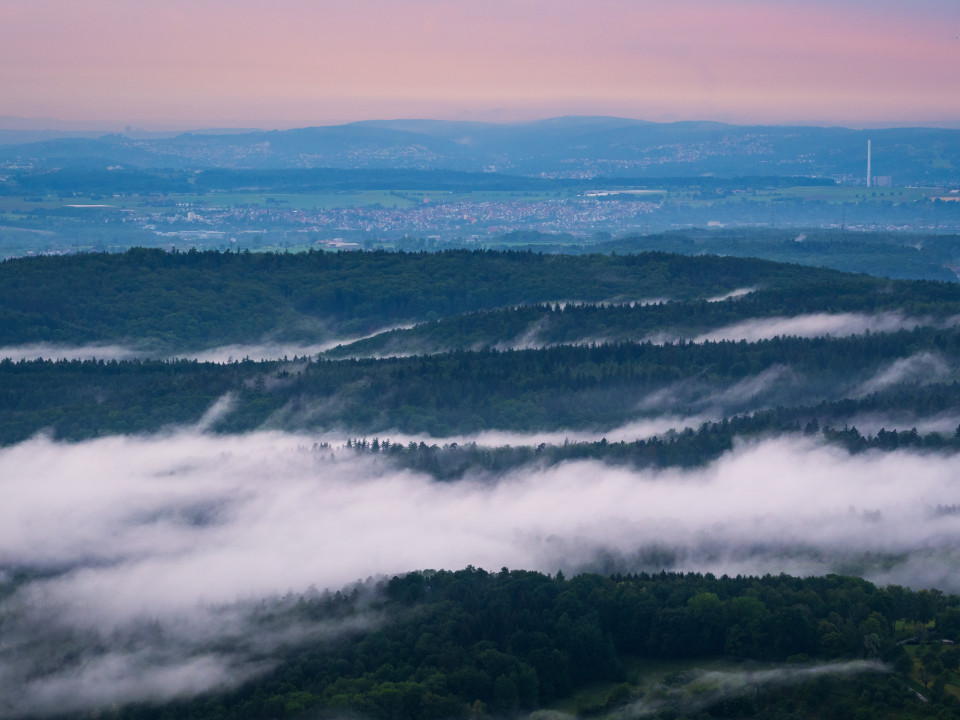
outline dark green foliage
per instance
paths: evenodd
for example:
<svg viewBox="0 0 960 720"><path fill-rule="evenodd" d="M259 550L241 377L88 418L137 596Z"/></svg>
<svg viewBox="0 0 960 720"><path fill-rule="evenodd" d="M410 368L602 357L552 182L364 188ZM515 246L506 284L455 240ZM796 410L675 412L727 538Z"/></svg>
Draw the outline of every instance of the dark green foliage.
<svg viewBox="0 0 960 720"><path fill-rule="evenodd" d="M94 254L10 260L0 263L0 346L34 342L77 343L127 343L161 353L278 339L314 342L337 335L365 334L388 325L506 306L575 298L600 301L620 297L668 296L681 299L711 296L751 284L790 285L841 277L829 271L773 264L761 261L711 257L693 258L654 253L637 256L547 256L521 252L368 253L238 254L212 252L165 253L158 250L135 249L119 255Z"/></svg>
<svg viewBox="0 0 960 720"><path fill-rule="evenodd" d="M501 570L495 574L470 567L459 571L424 571L394 577L381 585L382 601L371 609L382 611L388 621L381 627L331 643L314 643L291 650L275 670L235 691L157 707L135 706L107 712L109 718L261 718L295 716L304 711L355 712L367 717L401 720L510 715L548 705L592 681L617 683L601 710L613 710L633 694L622 663L627 658L672 659L702 660L725 657L732 674L756 672L758 665L736 665L737 657L779 663L802 656L810 661L870 659L866 647L875 647L875 656L891 661L904 653L894 641L894 622L917 595L898 587L885 590L859 579L837 576L801 579L782 575L757 578L683 574L551 577L535 572ZM685 687L690 678L682 673L665 678L664 710L699 713L698 717L848 717L853 708L870 708L874 717L954 717L955 703L945 696L924 705L907 687L902 676L862 675L759 682L725 694L690 694ZM300 599L294 612L316 620L360 612L354 601L340 595ZM942 600L956 606L960 599L952 596ZM787 679L791 664L780 668Z"/></svg>
<svg viewBox="0 0 960 720"><path fill-rule="evenodd" d="M955 364L960 360L960 333L923 330L840 339L777 338L769 341L655 345L627 343L597 346L562 346L538 350L499 352L490 350L379 360L236 362L221 365L191 361L0 361L0 443L16 442L49 427L57 437L75 440L106 433L154 431L167 424L194 423L219 397L232 392L236 408L214 427L223 432L248 431L265 426L293 429L348 429L356 433L425 432L439 437L491 428L528 431L610 427L667 411L686 416L706 409L726 415L753 411L758 402L750 391L742 398L714 394L765 371L787 366L805 382L772 387L766 401L787 408L753 419L753 432L803 429L814 417L822 424L839 424L859 411L899 410L921 418L960 407L960 391L954 383L920 386L909 380L861 398L826 402L826 398L845 395L889 363L924 353L934 353ZM719 435L711 432L698 438L706 458L726 448L733 433L751 431L745 420ZM933 446L939 440L902 435L878 439L878 444ZM643 408L640 403L661 389L669 392L670 400Z"/></svg>
<svg viewBox="0 0 960 720"><path fill-rule="evenodd" d="M541 345L639 340L663 334L670 338L694 338L708 331L751 320L821 313L864 313L898 312L922 322L933 323L946 320L960 313L960 285L929 282L893 282L860 276L848 276L838 280L772 289L758 289L746 295L720 302L709 302L703 299L688 301L663 301L645 305L612 302L603 304L532 305L461 315L418 325L410 329L398 329L333 349L324 354L328 357L355 357L396 354L418 354L468 348L516 344Z"/></svg>

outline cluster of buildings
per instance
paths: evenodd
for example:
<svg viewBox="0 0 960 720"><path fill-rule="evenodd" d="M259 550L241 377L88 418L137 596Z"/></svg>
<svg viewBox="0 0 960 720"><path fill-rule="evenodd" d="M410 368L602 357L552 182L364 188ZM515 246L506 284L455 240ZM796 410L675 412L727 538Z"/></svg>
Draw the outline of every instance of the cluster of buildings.
<svg viewBox="0 0 960 720"><path fill-rule="evenodd" d="M650 200L622 200L614 202L587 197L550 200L470 202L466 201L426 202L404 207L387 208L374 206L311 210L300 210L274 206L251 206L224 208L177 208L172 212L156 211L128 218L128 222L134 222L160 233L190 233L216 231L267 231L281 229L316 231L329 235L357 232L385 237L397 237L410 234L434 235L497 234L519 230L536 230L546 232L590 232L613 226L622 228L642 225L645 216L659 208L659 202Z"/></svg>

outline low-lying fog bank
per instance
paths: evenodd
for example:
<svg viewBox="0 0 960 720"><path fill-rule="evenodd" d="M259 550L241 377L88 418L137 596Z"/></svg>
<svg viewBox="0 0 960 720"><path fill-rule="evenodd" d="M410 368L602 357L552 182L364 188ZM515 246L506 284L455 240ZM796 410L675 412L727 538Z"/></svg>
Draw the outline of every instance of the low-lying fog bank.
<svg viewBox="0 0 960 720"><path fill-rule="evenodd" d="M424 323L408 328L409 332L388 332L374 334L355 344L345 343L330 356L337 358L356 357L374 358L397 357L448 352L464 346L475 351L489 346L502 351L550 348L560 345L585 345L624 342L649 342L661 345L669 343L692 342L746 341L751 343L781 337L815 338L822 337L845 337L875 333L890 333L918 328L952 329L960 325L960 317L911 316L898 311L872 312L825 312L750 318L717 327L676 327L668 325L652 333L630 325L611 327L595 320L585 321L578 334L569 328L563 332L557 332L550 314L546 313L528 324L515 336L502 338L477 330L476 336L470 333L460 334L450 328L435 335L431 323Z"/></svg>
<svg viewBox="0 0 960 720"><path fill-rule="evenodd" d="M0 347L0 360L8 359L16 362L24 360L32 361L37 359L56 360L129 360L147 356L141 351L120 345L95 345L71 346L42 343L24 345Z"/></svg>
<svg viewBox="0 0 960 720"><path fill-rule="evenodd" d="M256 362L317 355L340 345L354 343L392 330L409 329L413 325L397 325L379 329L372 334L335 338L315 343L266 340L257 343L231 344L206 349L170 353L147 349L135 343L127 345L119 344L62 345L51 343L36 343L14 346L0 347L0 360L9 359L14 361L43 359L52 360L102 360L161 359L187 359L221 364L244 360L251 360Z"/></svg>
<svg viewBox="0 0 960 720"><path fill-rule="evenodd" d="M960 561L960 500L955 456L904 452L852 455L809 438L792 436L743 444L710 466L693 471L641 472L591 461L568 462L548 468L530 465L498 477L443 483L392 466L387 458L314 447L315 437L265 432L239 436L210 436L191 430L161 436L104 438L72 445L40 437L0 451L0 567L4 568L4 633L0 641L0 688L23 687L4 714L95 705L98 686L111 697L134 700L188 694L235 683L263 669L263 650L205 651L213 639L242 637L243 608L267 598L314 587L336 589L365 578L427 568L527 568L549 572L686 570L725 573L858 574L877 582L960 591L955 569ZM65 672L24 677L59 632L95 639L99 654ZM355 629L318 625L307 630L322 635ZM283 645L284 631L263 637L264 647ZM146 637L131 630L147 621L152 630Z"/></svg>
<svg viewBox="0 0 960 720"><path fill-rule="evenodd" d="M960 318L954 317L941 320L929 317L912 317L899 312L883 312L874 314L858 313L819 313L750 319L701 333L693 338L693 342L718 341L725 340L755 342L779 337L795 337L808 338L829 336L840 337L870 333L886 333L913 329L917 327L954 328L960 323Z"/></svg>
<svg viewBox="0 0 960 720"><path fill-rule="evenodd" d="M688 341L699 343L710 341L739 341L756 342L777 337L843 337L868 333L887 333L923 327L950 329L960 325L960 317L939 318L910 316L893 311L870 314L862 313L820 313L747 319L739 322L705 331L689 332L667 329L643 336L622 333L607 337L601 333L587 334L575 341L544 340L547 329L546 318L541 318L514 338L472 343L471 349L479 349L489 346L502 350L538 349L563 344L584 345L631 341L661 344ZM260 342L230 344L207 349L177 352L160 352L140 347L136 343L120 344L61 345L49 343L36 343L16 346L0 347L0 360L66 359L73 360L185 359L222 364L240 360L265 361L314 356L342 346L349 351L351 345L372 339L383 340L382 345L353 354L346 352L342 356L381 358L445 352L460 346L461 340L434 340L417 336L416 331L431 325L427 323L420 325L395 325L361 336L333 338L319 343L264 340Z"/></svg>
<svg viewBox="0 0 960 720"><path fill-rule="evenodd" d="M5 501L0 508L2 565L71 569L44 584L111 616L189 607L199 598L215 603L306 586L337 587L371 575L431 567L518 567L548 571L588 569L597 557L619 556L636 565L629 569L820 573L860 566L867 578L960 591L950 566L960 535L960 515L941 511L960 504L955 456L901 452L853 455L804 437L785 437L744 444L706 468L692 471L637 471L595 462L568 462L549 468L523 467L500 478L444 483L391 467L387 458L313 448L314 437L276 433L218 436L184 433L147 437L109 437L76 444L57 443L41 437L0 451L0 475ZM873 568L868 558L884 558ZM654 549L657 560L644 560Z"/></svg>

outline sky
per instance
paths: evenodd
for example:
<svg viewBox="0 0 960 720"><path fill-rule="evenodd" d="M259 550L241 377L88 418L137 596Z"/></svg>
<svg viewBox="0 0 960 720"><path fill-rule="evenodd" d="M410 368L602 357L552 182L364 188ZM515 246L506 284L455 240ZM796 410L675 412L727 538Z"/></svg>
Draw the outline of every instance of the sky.
<svg viewBox="0 0 960 720"><path fill-rule="evenodd" d="M0 116L56 119L62 122L149 129L204 127L288 128L368 119L423 118L509 122L563 115L614 115L658 121L702 119L744 123L836 124L857 127L891 124L956 124L960 119L960 4L953 0L626 0L249 0L0 0Z"/></svg>

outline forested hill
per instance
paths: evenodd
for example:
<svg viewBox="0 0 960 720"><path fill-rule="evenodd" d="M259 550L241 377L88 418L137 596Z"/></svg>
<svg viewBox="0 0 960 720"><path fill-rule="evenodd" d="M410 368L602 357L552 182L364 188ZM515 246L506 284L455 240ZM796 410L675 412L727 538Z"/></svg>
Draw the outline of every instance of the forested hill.
<svg viewBox="0 0 960 720"><path fill-rule="evenodd" d="M683 300L715 297L747 287L790 287L841 279L844 275L833 271L747 259L683 256L660 253L620 256L591 255L575 257L524 252L454 251L439 253L309 253L303 254L167 253L157 250L134 249L122 254L92 254L10 260L0 263L0 346L42 342L62 344L124 343L162 353L196 350L231 343L259 342L265 339L321 342L339 337L366 334L385 327L513 305L562 301L636 301L652 298Z"/></svg>
<svg viewBox="0 0 960 720"><path fill-rule="evenodd" d="M855 331L845 328L845 319L864 322L862 329L890 329L926 325L953 326L960 311L960 285L925 282L888 282L863 276L849 276L836 280L769 289L757 289L720 301L699 300L685 301L652 301L645 303L580 303L528 305L460 315L406 328L393 329L327 350L326 357L370 357L444 352L459 349L493 347L503 349L541 347L554 345L634 341L658 342L705 339L734 339L819 332L838 334Z"/></svg>
<svg viewBox="0 0 960 720"><path fill-rule="evenodd" d="M755 430L791 431L812 420L844 423L859 413L883 411L898 416L902 429L934 417L959 417L960 332L924 329L838 338L777 338L751 343L730 341L657 345L629 343L502 352L487 350L392 359L206 363L191 361L0 361L0 443L19 442L44 429L59 438L76 440L103 435L154 432L168 425L196 424L221 396L230 398L229 411L208 423L215 431L236 433L268 428L296 431L336 431L361 434L424 433L439 438L494 429L524 432L592 430L601 432L644 419L668 418L670 423L698 423L698 418L718 418L778 406L783 412ZM844 399L850 404L815 407Z"/></svg>
<svg viewBox="0 0 960 720"><path fill-rule="evenodd" d="M943 688L960 663L960 651L940 644L939 639L960 640L960 597L910 591L901 587L880 588L856 578L733 577L693 574L581 575L570 579L523 571L468 569L414 572L380 583L371 606L368 589L284 599L259 606L248 621L266 630L296 624L307 630L380 613L381 626L328 643L295 643L272 671L232 692L173 702L159 709L143 703L97 713L108 720L307 718L319 713L355 713L374 720L523 717L533 709L561 705L581 717L744 718L957 718L960 701ZM939 643L928 647L917 667L901 642L929 621L937 623L929 635ZM938 678L921 697L911 687L910 675ZM241 657L249 650L237 641L221 649Z"/></svg>
<svg viewBox="0 0 960 720"><path fill-rule="evenodd" d="M960 379L960 284L922 281L896 281L756 260L654 253L624 256L547 256L524 252L233 254L134 250L121 255L85 255L17 260L0 264L0 347L28 362L0 361L0 444L17 443L44 429L57 438L76 440L108 434L154 432L165 426L196 423L224 396L230 410L207 425L220 432L246 432L260 428L357 434L423 433L436 438L495 429L522 432L577 430L602 433L627 423L658 419L660 431L780 407L785 412L755 430L790 431L813 420L841 425L860 411L891 410L901 431L926 422L928 430L952 433L958 422L942 415L960 412L953 384ZM227 347L232 358L245 358L251 343L287 339L296 350L266 355L275 361L209 362L133 359L110 363L111 343L163 358L197 349ZM334 348L319 361L315 349L344 336L415 320L426 322ZM64 346L85 344L100 361L55 362ZM342 356L415 356L354 361ZM821 407L846 398L853 408Z"/></svg>

